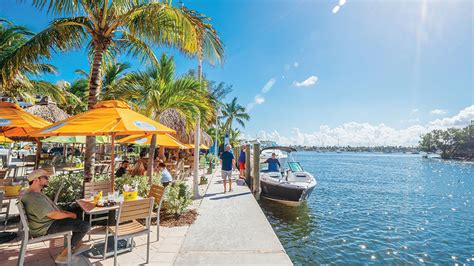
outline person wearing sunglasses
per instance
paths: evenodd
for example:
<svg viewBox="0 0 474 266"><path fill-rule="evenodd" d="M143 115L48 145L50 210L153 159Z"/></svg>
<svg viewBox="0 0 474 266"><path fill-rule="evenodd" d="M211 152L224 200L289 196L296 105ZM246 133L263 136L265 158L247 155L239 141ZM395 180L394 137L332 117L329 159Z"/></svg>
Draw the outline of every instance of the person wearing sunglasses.
<svg viewBox="0 0 474 266"><path fill-rule="evenodd" d="M29 187L27 191L21 198L28 220L28 225L33 237L39 237L44 235L62 232L71 230L73 234L71 239L72 249L72 261L78 261L78 258L74 256L88 250L91 246L82 243L82 239L90 229L89 223L78 219L76 214L71 212L61 210L55 203L42 192L43 188L48 187L49 178L50 174L45 169L36 169L27 176ZM67 263L67 249L65 248L55 259L56 263Z"/></svg>

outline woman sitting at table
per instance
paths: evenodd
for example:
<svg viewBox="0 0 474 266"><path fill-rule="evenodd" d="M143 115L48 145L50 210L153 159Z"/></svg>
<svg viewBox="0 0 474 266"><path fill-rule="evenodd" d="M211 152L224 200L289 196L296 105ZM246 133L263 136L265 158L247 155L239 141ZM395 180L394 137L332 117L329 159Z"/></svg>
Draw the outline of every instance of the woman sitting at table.
<svg viewBox="0 0 474 266"><path fill-rule="evenodd" d="M168 186L173 179L171 175L167 169L165 163L159 163L159 169L161 172L161 182L164 187Z"/></svg>

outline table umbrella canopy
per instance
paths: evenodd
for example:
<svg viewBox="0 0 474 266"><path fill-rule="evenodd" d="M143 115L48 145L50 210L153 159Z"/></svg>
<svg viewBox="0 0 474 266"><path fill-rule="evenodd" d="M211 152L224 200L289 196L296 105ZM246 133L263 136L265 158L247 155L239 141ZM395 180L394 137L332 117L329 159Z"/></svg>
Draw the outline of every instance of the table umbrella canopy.
<svg viewBox="0 0 474 266"><path fill-rule="evenodd" d="M194 149L194 144L190 143L191 144L183 144L189 149ZM209 147L203 144L200 144L199 148L202 149L206 150L210 148Z"/></svg>
<svg viewBox="0 0 474 266"><path fill-rule="evenodd" d="M71 144L75 143L80 144L85 144L86 140L86 136L52 136L41 140L41 142L52 143L58 143ZM106 143L110 143L111 142L110 137L106 136L96 136L96 143L100 143L101 144Z"/></svg>
<svg viewBox="0 0 474 266"><path fill-rule="evenodd" d="M160 134L175 133L175 131L153 120L130 109L127 103L123 101L113 100L98 102L93 109L58 122L52 125L32 133L36 136L86 136L109 135L154 134Z"/></svg>
<svg viewBox="0 0 474 266"><path fill-rule="evenodd" d="M167 134L163 134L165 135L157 135L156 140L156 145L167 148L176 148L187 149L187 147L183 144L173 137ZM151 135L145 136L147 135L133 135L126 137L119 140L116 142L122 143L126 143L142 145L150 145L152 136Z"/></svg>
<svg viewBox="0 0 474 266"><path fill-rule="evenodd" d="M0 136L0 143L11 143L15 142L13 140L8 138L4 136Z"/></svg>
<svg viewBox="0 0 474 266"><path fill-rule="evenodd" d="M25 111L17 105L13 103L5 102L0 102L0 134L4 136L13 137L22 137L29 136L32 132L50 125L52 124L43 119L29 113Z"/></svg>

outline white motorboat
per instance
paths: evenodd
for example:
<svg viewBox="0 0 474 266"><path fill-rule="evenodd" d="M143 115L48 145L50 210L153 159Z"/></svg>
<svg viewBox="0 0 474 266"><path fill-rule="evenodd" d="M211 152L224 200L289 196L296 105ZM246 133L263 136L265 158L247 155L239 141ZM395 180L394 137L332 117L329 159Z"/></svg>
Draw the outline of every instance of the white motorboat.
<svg viewBox="0 0 474 266"><path fill-rule="evenodd" d="M260 159L261 165L260 172L261 194L262 197L290 206L297 206L309 198L316 185L316 179L309 173L303 170L302 166L295 159L291 153L297 151L293 148L289 147L271 147L262 149ZM268 163L264 162L271 157L274 152L280 164L280 169L276 172L272 172L268 170Z"/></svg>

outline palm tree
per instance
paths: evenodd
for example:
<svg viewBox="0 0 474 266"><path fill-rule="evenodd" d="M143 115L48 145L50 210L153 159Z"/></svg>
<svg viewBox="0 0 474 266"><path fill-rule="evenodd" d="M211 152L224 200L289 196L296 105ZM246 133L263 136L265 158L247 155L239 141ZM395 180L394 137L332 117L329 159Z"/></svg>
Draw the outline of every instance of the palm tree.
<svg viewBox="0 0 474 266"><path fill-rule="evenodd" d="M223 55L223 48L219 38L205 16L185 8L176 8L171 5L171 0L162 2L151 0L120 1L116 0L33 0L34 5L40 8L47 7L48 12L71 16L54 20L47 29L42 32L41 37L46 40L57 37L59 45L65 43L69 46L82 45L85 41L89 41L89 48L92 59L89 78L89 87L88 108L92 108L97 101L101 86L102 74L101 75L102 64L108 54L113 55L119 51L124 51L131 55L149 59L153 62L158 62L149 44L165 45L177 48L185 54L190 55L195 55L199 52L211 60L220 61ZM95 138L88 136L86 145L85 168L85 175L86 181L92 177L92 162L95 146Z"/></svg>
<svg viewBox="0 0 474 266"><path fill-rule="evenodd" d="M173 58L163 54L160 59L159 64L144 71L129 74L125 78L125 86L118 90L114 95L117 98L128 100L134 109L141 113L160 122L160 116L166 111L173 110L180 114L185 120L188 131L195 122L198 115L201 115L202 123L207 123L211 121L213 113L212 105L206 89L202 87L199 81L189 76L184 76L179 78L175 78L175 66ZM154 136L151 142L150 151L154 151L156 146L156 137ZM153 168L149 167L149 177ZM153 160L152 155L149 160Z"/></svg>
<svg viewBox="0 0 474 266"><path fill-rule="evenodd" d="M38 75L55 73L56 69L54 66L40 62L46 55L41 53L26 55L22 55L23 51L28 47L30 40L34 38L34 34L25 27L20 26L16 26L4 19L0 19L0 93L4 96L10 97L15 101L20 98L33 104L37 95L49 96L58 102L62 102L66 99L58 87L48 82L41 80L34 80L30 78Z"/></svg>
<svg viewBox="0 0 474 266"><path fill-rule="evenodd" d="M243 121L248 121L250 118L249 114L246 111L245 107L244 107L237 103L237 99L235 96L232 101L229 103L225 104L223 109L222 111L224 120L225 118L224 129L227 130L232 129L232 125L234 120L243 127L245 127L245 122Z"/></svg>

